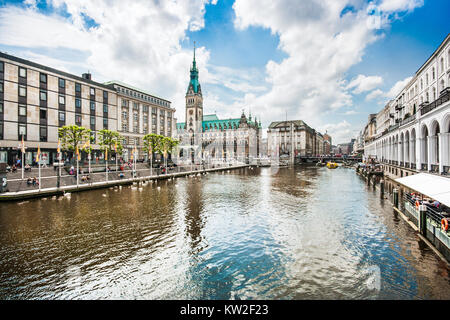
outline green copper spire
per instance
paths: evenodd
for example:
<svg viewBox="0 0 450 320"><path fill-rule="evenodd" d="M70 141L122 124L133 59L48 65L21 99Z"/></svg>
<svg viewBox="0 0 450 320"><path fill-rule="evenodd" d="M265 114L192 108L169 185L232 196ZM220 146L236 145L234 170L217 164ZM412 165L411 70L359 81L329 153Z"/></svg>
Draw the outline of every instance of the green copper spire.
<svg viewBox="0 0 450 320"><path fill-rule="evenodd" d="M199 87L200 87L198 79L198 70L196 66L195 53L195 40L194 43L194 51L193 64L191 69L190 70L190 82L188 88L188 92L192 84L192 88L195 94L199 92Z"/></svg>

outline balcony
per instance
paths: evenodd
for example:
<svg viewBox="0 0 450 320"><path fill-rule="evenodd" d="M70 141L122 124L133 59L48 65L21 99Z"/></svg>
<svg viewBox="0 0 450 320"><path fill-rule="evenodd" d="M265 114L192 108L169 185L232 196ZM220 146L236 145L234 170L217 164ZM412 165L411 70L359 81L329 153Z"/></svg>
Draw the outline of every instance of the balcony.
<svg viewBox="0 0 450 320"><path fill-rule="evenodd" d="M433 102L423 106L421 110L421 114L422 116L434 109L438 107L444 103L450 100L450 87L448 87L442 91L440 92L442 93L439 98L434 101Z"/></svg>

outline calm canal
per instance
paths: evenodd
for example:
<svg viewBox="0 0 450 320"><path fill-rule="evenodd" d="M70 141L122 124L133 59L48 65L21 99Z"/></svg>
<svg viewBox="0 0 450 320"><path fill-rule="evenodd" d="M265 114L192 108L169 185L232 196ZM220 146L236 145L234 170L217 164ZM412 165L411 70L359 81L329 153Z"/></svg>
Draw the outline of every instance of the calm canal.
<svg viewBox="0 0 450 320"><path fill-rule="evenodd" d="M181 178L145 186L142 191L125 187L120 190L108 189L81 193L59 200L46 199L0 204L0 299L450 299L450 279L448 267L424 244L420 242L410 227L392 211L392 206L350 169L340 168L334 170L313 167L281 168L277 173L270 168L243 169L224 173L214 173L194 178Z"/></svg>

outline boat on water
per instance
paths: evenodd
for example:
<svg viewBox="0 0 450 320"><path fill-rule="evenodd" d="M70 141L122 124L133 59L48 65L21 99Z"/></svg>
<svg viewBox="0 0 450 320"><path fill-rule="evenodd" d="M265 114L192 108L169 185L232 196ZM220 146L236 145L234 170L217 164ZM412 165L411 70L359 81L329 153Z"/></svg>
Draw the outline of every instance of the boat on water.
<svg viewBox="0 0 450 320"><path fill-rule="evenodd" d="M326 164L327 168L332 169L334 169L338 167L338 164L334 162L330 162L332 161L329 162Z"/></svg>
<svg viewBox="0 0 450 320"><path fill-rule="evenodd" d="M321 166L322 167L326 165L327 164L321 161L320 161L316 163L316 166Z"/></svg>

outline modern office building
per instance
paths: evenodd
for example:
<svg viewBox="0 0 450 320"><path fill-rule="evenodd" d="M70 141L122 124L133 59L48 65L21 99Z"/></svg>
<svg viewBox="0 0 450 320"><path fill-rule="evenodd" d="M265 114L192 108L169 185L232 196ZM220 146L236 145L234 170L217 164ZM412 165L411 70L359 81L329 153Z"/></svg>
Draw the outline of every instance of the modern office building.
<svg viewBox="0 0 450 320"><path fill-rule="evenodd" d="M0 162L12 163L19 157L20 151L18 147L23 137L27 147L24 159L25 163L32 164L39 145L42 155L42 162L48 164L56 160L56 151L58 139L58 127L75 124L92 130L94 141L93 147L96 148L96 132L105 128L112 130L117 130L117 96L114 88L92 80L91 74L86 73L81 77L0 52Z"/></svg>
<svg viewBox="0 0 450 320"><path fill-rule="evenodd" d="M91 129L92 135L93 159L102 159L103 155L98 144L98 131L105 129L117 131L124 137L124 148L123 159L128 160L135 145L138 151L137 157L142 158L148 157L142 151L142 137L149 132L172 137L176 129L174 118L175 109L171 108L171 102L119 81L100 83L92 80L91 74L85 73L81 77L0 52L0 162L12 163L21 158L20 146L23 137L26 147L24 163L33 164L38 147L40 147L42 163L49 164L55 161L57 156L58 128L67 125L76 125Z"/></svg>

